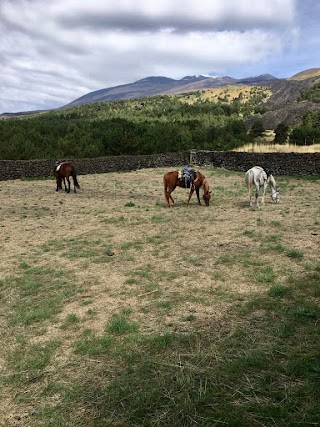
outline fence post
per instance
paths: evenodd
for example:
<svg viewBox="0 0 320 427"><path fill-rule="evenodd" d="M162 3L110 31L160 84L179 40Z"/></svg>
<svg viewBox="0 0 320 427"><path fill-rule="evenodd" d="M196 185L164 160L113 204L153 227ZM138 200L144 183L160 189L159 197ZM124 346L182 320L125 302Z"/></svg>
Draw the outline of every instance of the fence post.
<svg viewBox="0 0 320 427"><path fill-rule="evenodd" d="M190 158L189 162L190 166L192 166L196 165L196 151L197 150L193 149L191 150L190 151Z"/></svg>

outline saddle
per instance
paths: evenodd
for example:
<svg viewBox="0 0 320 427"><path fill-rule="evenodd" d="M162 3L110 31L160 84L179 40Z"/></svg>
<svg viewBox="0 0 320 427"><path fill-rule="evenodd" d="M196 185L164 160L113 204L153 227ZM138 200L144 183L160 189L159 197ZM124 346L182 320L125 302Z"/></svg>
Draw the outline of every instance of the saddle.
<svg viewBox="0 0 320 427"><path fill-rule="evenodd" d="M64 161L57 160L55 163L55 171L59 171L59 170L61 166L64 162Z"/></svg>
<svg viewBox="0 0 320 427"><path fill-rule="evenodd" d="M182 170L181 175L181 180L184 182L185 188L191 188L194 184L197 178L197 172L189 166L185 166Z"/></svg>
<svg viewBox="0 0 320 427"><path fill-rule="evenodd" d="M270 169L266 167L262 167L266 174L268 178L274 173L270 170Z"/></svg>

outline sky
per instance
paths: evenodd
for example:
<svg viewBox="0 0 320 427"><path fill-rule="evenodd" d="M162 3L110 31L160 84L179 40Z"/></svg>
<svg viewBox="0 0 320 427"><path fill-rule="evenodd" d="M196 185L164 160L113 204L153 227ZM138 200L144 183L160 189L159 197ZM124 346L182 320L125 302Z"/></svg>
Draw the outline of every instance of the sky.
<svg viewBox="0 0 320 427"><path fill-rule="evenodd" d="M92 91L129 83L151 76L162 76L178 79L192 75L230 76L236 78L252 77L267 73L279 78L287 78L303 70L320 67L320 0L84 0L0 0L0 113L27 111L58 108Z"/></svg>

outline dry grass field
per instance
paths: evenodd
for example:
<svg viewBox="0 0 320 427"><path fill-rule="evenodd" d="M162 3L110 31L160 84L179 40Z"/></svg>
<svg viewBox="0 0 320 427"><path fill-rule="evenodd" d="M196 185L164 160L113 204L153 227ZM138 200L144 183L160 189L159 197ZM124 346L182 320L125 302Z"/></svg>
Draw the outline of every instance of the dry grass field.
<svg viewBox="0 0 320 427"><path fill-rule="evenodd" d="M241 96L240 101L243 103L249 101L254 94L264 94L265 101L270 98L272 93L267 87L263 86L251 87L253 86L244 85L238 86L234 85L225 86L216 88L203 89L186 93L176 94L174 96L179 98L180 101L186 102L191 104L199 100L216 102L220 99L224 99L226 101L231 102L237 99Z"/></svg>
<svg viewBox="0 0 320 427"><path fill-rule="evenodd" d="M152 169L121 173L79 176L80 189L76 194L56 193L53 179L0 182L1 267L0 272L1 307L0 312L1 339L0 360L0 425L5 427L66 426L254 426L319 425L319 399L316 392L320 374L319 355L319 251L320 195L318 179L291 177L275 177L281 192L281 203L275 206L267 196L265 206L259 209L249 207L243 174L204 166L212 192L211 207L197 206L195 195L189 207L185 207L188 191L180 188L174 190L175 206L169 210L164 204L162 176L169 169Z"/></svg>

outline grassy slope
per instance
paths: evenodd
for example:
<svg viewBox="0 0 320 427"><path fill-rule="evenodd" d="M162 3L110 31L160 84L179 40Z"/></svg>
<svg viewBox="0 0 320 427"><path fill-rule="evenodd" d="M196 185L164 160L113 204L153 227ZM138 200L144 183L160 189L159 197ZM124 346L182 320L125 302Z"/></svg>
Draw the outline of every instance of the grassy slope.
<svg viewBox="0 0 320 427"><path fill-rule="evenodd" d="M306 70L296 74L287 80L303 80L308 78L320 76L320 68L311 68L313 69Z"/></svg>

